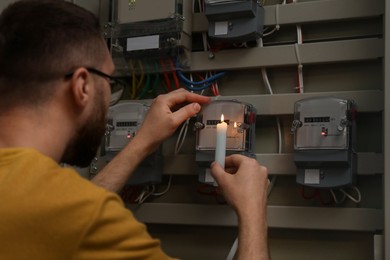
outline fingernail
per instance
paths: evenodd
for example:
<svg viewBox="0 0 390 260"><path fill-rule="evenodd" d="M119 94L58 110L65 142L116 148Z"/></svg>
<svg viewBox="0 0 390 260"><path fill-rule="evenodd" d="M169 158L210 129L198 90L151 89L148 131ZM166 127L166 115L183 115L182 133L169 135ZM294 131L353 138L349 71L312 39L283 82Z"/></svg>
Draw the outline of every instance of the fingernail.
<svg viewBox="0 0 390 260"><path fill-rule="evenodd" d="M193 106L196 111L199 111L201 107L200 106L198 103L194 103Z"/></svg>

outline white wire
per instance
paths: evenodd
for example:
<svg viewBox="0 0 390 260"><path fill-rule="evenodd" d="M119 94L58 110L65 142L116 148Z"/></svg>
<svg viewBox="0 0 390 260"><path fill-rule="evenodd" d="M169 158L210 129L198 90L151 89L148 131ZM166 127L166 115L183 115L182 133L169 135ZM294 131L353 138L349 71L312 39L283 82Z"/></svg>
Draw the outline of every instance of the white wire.
<svg viewBox="0 0 390 260"><path fill-rule="evenodd" d="M297 42L295 45L294 43L296 58L297 58L298 66L298 70L299 84L298 88L300 89L300 93L302 93L304 92L303 79L303 66L301 62L301 59L298 44Z"/></svg>
<svg viewBox="0 0 390 260"><path fill-rule="evenodd" d="M149 189L150 189L150 186L149 186L144 187L143 191L141 193L137 198L135 201L139 203L137 204L142 204L146 199L152 195L155 190L155 186L153 184L151 187L152 187L150 191Z"/></svg>
<svg viewBox="0 0 390 260"><path fill-rule="evenodd" d="M265 68L261 68L262 77L265 85L267 87L269 94L273 95L273 91L270 85L267 73Z"/></svg>
<svg viewBox="0 0 390 260"><path fill-rule="evenodd" d="M359 189L355 186L351 187L356 191L357 195L357 198L355 198L344 190L345 189L339 189L342 193L352 201L356 203L360 203L361 201L361 194Z"/></svg>
<svg viewBox="0 0 390 260"><path fill-rule="evenodd" d="M344 193L343 196L340 200L339 200L335 194L334 190L332 189L330 189L330 192L336 204L340 204L344 202L346 197Z"/></svg>
<svg viewBox="0 0 390 260"><path fill-rule="evenodd" d="M184 124L183 124L179 133L179 135L176 142L175 149L175 155L177 155L181 149L183 145L186 138L189 123L189 119L187 119Z"/></svg>
<svg viewBox="0 0 390 260"><path fill-rule="evenodd" d="M340 204L344 202L346 198L348 198L352 201L356 203L360 203L361 201L361 193L359 189L355 186L351 187L356 191L357 194L357 198L355 198L347 192L342 188L338 189L338 191L340 191L342 193L343 197L339 200L335 194L333 189L330 189L330 192L336 204Z"/></svg>
<svg viewBox="0 0 390 260"><path fill-rule="evenodd" d="M297 33L297 44L295 44L295 52L297 57L298 65L298 79L299 85L296 87L298 88L300 93L302 93L304 92L303 75L303 66L300 57L299 51L298 44L303 44L303 40L302 31L301 25L296 25ZM293 3L297 3L299 1L297 0L293 0Z"/></svg>
<svg viewBox="0 0 390 260"><path fill-rule="evenodd" d="M169 178L167 186L164 191L158 192L156 194L156 192L151 195L155 196L161 196L168 192L170 188L172 179L172 175L169 175Z"/></svg>
<svg viewBox="0 0 390 260"><path fill-rule="evenodd" d="M278 30L280 29L279 20L279 8L280 4L277 4L275 8L275 22L276 26L275 24L275 29Z"/></svg>
<svg viewBox="0 0 390 260"><path fill-rule="evenodd" d="M268 29L266 28L263 32L262 38L263 37L265 37L270 35L274 33L275 32L280 30L279 17L279 8L280 4L276 4L275 9L275 26L271 31L267 32L264 32ZM286 4L286 0L284 0L282 3L282 5Z"/></svg>
<svg viewBox="0 0 390 260"><path fill-rule="evenodd" d="M298 44L302 44L303 43L302 30L301 25L297 25L297 40Z"/></svg>
<svg viewBox="0 0 390 260"><path fill-rule="evenodd" d="M238 237L237 237L234 242L230 251L226 259L227 260L233 260L237 250L238 246Z"/></svg>
<svg viewBox="0 0 390 260"><path fill-rule="evenodd" d="M270 35L276 31L277 31L277 29L275 26L270 32L264 33L264 31L262 36L265 37Z"/></svg>
<svg viewBox="0 0 390 260"><path fill-rule="evenodd" d="M294 44L296 57L298 64L299 65L301 65L301 61L299 49L298 43L296 43Z"/></svg>

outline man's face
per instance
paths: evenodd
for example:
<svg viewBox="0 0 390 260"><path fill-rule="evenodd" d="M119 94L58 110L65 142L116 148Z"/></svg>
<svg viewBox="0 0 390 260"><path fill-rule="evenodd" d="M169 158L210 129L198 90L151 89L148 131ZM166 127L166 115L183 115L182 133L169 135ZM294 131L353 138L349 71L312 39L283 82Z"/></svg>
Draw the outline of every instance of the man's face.
<svg viewBox="0 0 390 260"><path fill-rule="evenodd" d="M107 107L103 93L100 95L96 95L95 106L94 112L84 124L77 129L74 137L68 145L63 155L62 162L72 165L80 167L87 167L91 162L94 157L95 157L103 136L105 132L106 120ZM96 87L102 87L101 85Z"/></svg>

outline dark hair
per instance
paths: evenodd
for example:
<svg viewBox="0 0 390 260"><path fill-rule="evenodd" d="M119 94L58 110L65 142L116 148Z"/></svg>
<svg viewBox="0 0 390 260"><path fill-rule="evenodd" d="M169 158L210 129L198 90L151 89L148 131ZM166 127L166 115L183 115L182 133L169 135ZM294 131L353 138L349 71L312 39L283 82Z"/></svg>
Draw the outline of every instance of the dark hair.
<svg viewBox="0 0 390 260"><path fill-rule="evenodd" d="M53 80L60 80L67 72L80 66L98 67L103 63L106 53L103 48L107 48L104 42L99 21L95 15L79 6L60 0L24 0L9 5L0 16L0 109L5 109L10 106L25 104L38 104L49 99L54 92Z"/></svg>

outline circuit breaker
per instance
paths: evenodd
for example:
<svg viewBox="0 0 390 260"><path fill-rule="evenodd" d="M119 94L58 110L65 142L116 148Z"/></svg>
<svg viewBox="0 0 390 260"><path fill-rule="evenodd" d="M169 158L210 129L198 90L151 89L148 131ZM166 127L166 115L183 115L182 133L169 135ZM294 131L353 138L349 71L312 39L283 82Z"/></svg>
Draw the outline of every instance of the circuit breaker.
<svg viewBox="0 0 390 260"><path fill-rule="evenodd" d="M226 139L226 155L237 153L246 155L251 157L255 157L254 153L253 153L255 138L256 109L250 104L233 100L221 101L214 101L202 106L201 110L198 114L195 124L196 132L196 161L199 166L199 181L208 184L213 184L214 182L209 169L211 162L215 161L216 137L216 125L221 122L221 115L224 114L224 120L227 124Z"/></svg>
<svg viewBox="0 0 390 260"><path fill-rule="evenodd" d="M135 136L145 117L148 111L149 107L143 104L133 102L125 101L110 107L108 112L107 121L106 133L100 149L100 155L95 158L90 168L90 173L95 174L117 155ZM136 185L148 184L161 182L163 166L163 161L160 148L157 151L144 160L138 168L137 168L128 182L129 184Z"/></svg>
<svg viewBox="0 0 390 260"><path fill-rule="evenodd" d="M237 1L225 0L205 0L205 14L209 22L208 35L213 41L220 42L240 43L257 40L263 35L264 13L264 9L259 3L259 1L253 0L241 0Z"/></svg>
<svg viewBox="0 0 390 260"><path fill-rule="evenodd" d="M332 188L353 185L356 173L356 155L355 151L356 135L356 106L354 102L350 100L333 97L322 97L320 98L310 98L297 101L294 108L294 118L291 130L294 134L294 161L297 167L297 183L308 186L322 188Z"/></svg>

